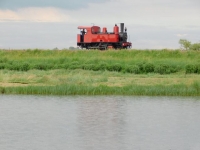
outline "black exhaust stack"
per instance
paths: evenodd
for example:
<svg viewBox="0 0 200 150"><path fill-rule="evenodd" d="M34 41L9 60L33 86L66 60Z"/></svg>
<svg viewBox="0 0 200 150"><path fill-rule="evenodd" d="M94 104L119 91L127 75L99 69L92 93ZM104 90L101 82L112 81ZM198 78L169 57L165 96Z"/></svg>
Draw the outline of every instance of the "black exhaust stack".
<svg viewBox="0 0 200 150"><path fill-rule="evenodd" d="M123 33L124 31L124 23L120 23L120 29L121 31L119 32Z"/></svg>

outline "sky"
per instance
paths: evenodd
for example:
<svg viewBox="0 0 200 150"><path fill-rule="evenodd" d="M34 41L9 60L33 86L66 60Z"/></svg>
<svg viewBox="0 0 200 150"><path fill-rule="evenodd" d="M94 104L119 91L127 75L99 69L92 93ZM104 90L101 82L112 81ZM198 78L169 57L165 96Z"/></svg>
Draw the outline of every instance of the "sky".
<svg viewBox="0 0 200 150"><path fill-rule="evenodd" d="M79 26L91 26L94 24L102 28L106 26L111 33L115 24L124 23L127 28L129 39L132 43L132 47L136 49L164 49L162 48L174 49L179 48L179 39L187 39L193 43L200 42L200 0L139 0L69 0L23 0L0 0L0 49L33 49L37 48L42 49L52 49L57 48L62 49L72 46L76 47L76 36L80 31L76 28Z"/></svg>

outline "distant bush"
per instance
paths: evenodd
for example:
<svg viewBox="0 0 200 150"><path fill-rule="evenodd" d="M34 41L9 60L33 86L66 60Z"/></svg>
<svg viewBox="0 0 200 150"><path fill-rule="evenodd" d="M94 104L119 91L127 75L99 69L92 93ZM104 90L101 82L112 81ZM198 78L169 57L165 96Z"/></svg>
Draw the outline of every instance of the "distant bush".
<svg viewBox="0 0 200 150"><path fill-rule="evenodd" d="M186 64L186 68L185 71L186 69L186 74L195 73L196 73L200 74L200 64L188 64L187 66Z"/></svg>
<svg viewBox="0 0 200 150"><path fill-rule="evenodd" d="M18 63L14 63L12 64L8 64L6 65L6 69L10 70L14 70L19 71L20 69L20 65Z"/></svg>
<svg viewBox="0 0 200 150"><path fill-rule="evenodd" d="M120 72L122 69L122 65L118 63L114 64L112 64L107 66L107 70L109 71L113 71Z"/></svg>
<svg viewBox="0 0 200 150"><path fill-rule="evenodd" d="M75 62L71 62L68 67L68 69L76 69L81 68L78 61L73 61Z"/></svg>
<svg viewBox="0 0 200 150"><path fill-rule="evenodd" d="M63 69L63 68L67 69L69 67L65 68L66 67L65 64L55 64L52 69Z"/></svg>
<svg viewBox="0 0 200 150"><path fill-rule="evenodd" d="M140 69L138 65L129 65L128 67L127 65L125 71L129 73L139 74L140 73Z"/></svg>
<svg viewBox="0 0 200 150"><path fill-rule="evenodd" d="M61 66L65 69L68 69L70 65L68 62L64 64Z"/></svg>
<svg viewBox="0 0 200 150"><path fill-rule="evenodd" d="M155 66L155 72L154 70L155 73L166 74L174 73L180 70L178 66L171 65L165 64L159 64Z"/></svg>
<svg viewBox="0 0 200 150"><path fill-rule="evenodd" d="M20 71L28 71L30 69L30 65L27 63L23 63L22 65L21 63Z"/></svg>
<svg viewBox="0 0 200 150"><path fill-rule="evenodd" d="M145 64L147 63L143 62L140 62L136 64L139 68L138 72L139 70L139 73L145 73Z"/></svg>
<svg viewBox="0 0 200 150"><path fill-rule="evenodd" d="M3 63L0 63L0 69L5 69L5 65L7 64Z"/></svg>
<svg viewBox="0 0 200 150"><path fill-rule="evenodd" d="M102 71L106 70L107 66L108 66L107 63L101 62L102 63L98 64L99 70L104 70Z"/></svg>
<svg viewBox="0 0 200 150"><path fill-rule="evenodd" d="M82 67L82 69L87 70L91 70L96 71L100 70L99 66L94 64L83 64Z"/></svg>
<svg viewBox="0 0 200 150"><path fill-rule="evenodd" d="M200 74L200 64L197 64L197 73Z"/></svg>
<svg viewBox="0 0 200 150"><path fill-rule="evenodd" d="M0 67L3 69L13 70L20 71L28 71L30 69L30 65L27 63L18 63L20 62L16 63L18 62L12 62L14 63L5 64L1 66Z"/></svg>
<svg viewBox="0 0 200 150"><path fill-rule="evenodd" d="M54 65L53 64L43 63L37 63L39 64L34 64L33 67L33 69L42 70L47 70L55 68L54 67Z"/></svg>
<svg viewBox="0 0 200 150"><path fill-rule="evenodd" d="M186 66L186 71L187 75L189 73L194 73L196 69L195 66L196 65L189 64L187 65Z"/></svg>
<svg viewBox="0 0 200 150"><path fill-rule="evenodd" d="M144 68L143 69L145 73L149 73L154 72L155 66L154 65L150 63L146 63L145 65L144 63Z"/></svg>
<svg viewBox="0 0 200 150"><path fill-rule="evenodd" d="M35 69L42 70L47 70L47 68L45 64L36 64L32 67Z"/></svg>
<svg viewBox="0 0 200 150"><path fill-rule="evenodd" d="M125 71L125 72L139 74L152 73L167 74L178 72L181 68L177 66L173 65L165 64L159 64L155 65L151 63L139 63L135 65L130 65L126 66Z"/></svg>
<svg viewBox="0 0 200 150"><path fill-rule="evenodd" d="M91 70L91 65L89 64L82 64L81 68L84 70Z"/></svg>

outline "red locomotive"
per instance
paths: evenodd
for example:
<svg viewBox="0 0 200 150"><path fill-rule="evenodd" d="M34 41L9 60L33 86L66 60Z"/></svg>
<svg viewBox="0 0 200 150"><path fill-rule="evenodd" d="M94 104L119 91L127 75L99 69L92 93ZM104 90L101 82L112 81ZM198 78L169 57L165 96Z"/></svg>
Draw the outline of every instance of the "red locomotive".
<svg viewBox="0 0 200 150"><path fill-rule="evenodd" d="M128 36L127 35L127 31L126 27L124 30L124 23L120 23L120 33L119 31L119 27L115 24L114 29L113 27L113 32L107 32L107 28L105 26L102 31L102 33L99 26L80 26L77 28L81 30L81 34L78 34L77 37L77 46L88 49L98 49L105 50L109 48L120 49L126 48L130 48L132 45L132 43L128 42L127 41Z"/></svg>

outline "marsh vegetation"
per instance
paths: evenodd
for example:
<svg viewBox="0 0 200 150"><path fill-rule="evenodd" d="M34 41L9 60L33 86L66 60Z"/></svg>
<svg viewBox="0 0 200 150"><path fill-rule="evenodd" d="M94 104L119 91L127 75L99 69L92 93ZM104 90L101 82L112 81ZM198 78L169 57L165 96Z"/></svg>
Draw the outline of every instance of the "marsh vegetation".
<svg viewBox="0 0 200 150"><path fill-rule="evenodd" d="M200 51L194 51L164 50L159 51L153 50L134 50L116 51L112 50L108 51L85 51L87 50L71 51L33 50L6 51L0 50L0 93L27 94L47 94L70 95L78 94L81 95L103 95L107 94L128 95L200 95L200 80L199 76L200 72Z"/></svg>

